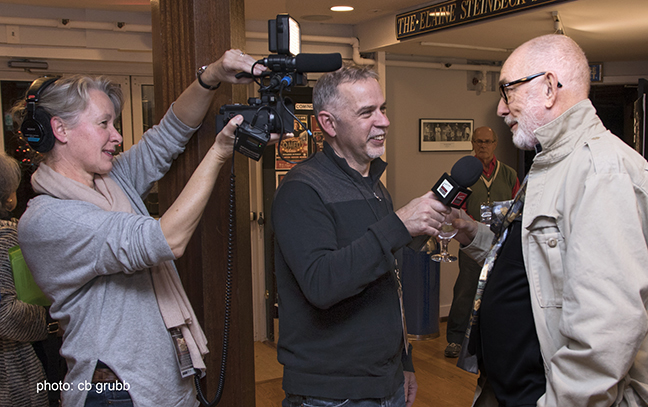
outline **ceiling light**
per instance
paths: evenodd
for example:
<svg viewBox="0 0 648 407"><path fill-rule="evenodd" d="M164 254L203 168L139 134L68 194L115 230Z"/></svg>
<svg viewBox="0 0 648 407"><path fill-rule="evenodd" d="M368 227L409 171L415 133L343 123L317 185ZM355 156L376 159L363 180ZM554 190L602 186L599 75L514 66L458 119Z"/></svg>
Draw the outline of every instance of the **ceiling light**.
<svg viewBox="0 0 648 407"><path fill-rule="evenodd" d="M353 7L349 6L334 6L329 9L332 11L336 11L340 12L349 11L353 11L354 9Z"/></svg>

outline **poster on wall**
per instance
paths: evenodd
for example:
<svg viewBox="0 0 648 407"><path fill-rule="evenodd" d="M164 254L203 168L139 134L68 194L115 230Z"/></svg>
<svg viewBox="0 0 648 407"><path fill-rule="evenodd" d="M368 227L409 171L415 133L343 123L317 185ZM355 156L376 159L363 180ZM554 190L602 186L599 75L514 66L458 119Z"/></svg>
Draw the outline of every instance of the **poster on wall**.
<svg viewBox="0 0 648 407"><path fill-rule="evenodd" d="M419 151L453 151L472 150L471 138L473 130L473 119L419 119Z"/></svg>
<svg viewBox="0 0 648 407"><path fill-rule="evenodd" d="M294 126L295 132L294 137L286 138L279 144L275 148L275 170L288 170L298 163L304 160L308 157L308 134L307 130L302 129L301 125L295 120ZM304 123L308 122L308 115L297 115L297 118Z"/></svg>
<svg viewBox="0 0 648 407"><path fill-rule="evenodd" d="M314 153L316 151L323 151L323 147L324 139L323 133L318 123L315 115L312 115L311 118L310 126L316 146L316 150L312 152Z"/></svg>

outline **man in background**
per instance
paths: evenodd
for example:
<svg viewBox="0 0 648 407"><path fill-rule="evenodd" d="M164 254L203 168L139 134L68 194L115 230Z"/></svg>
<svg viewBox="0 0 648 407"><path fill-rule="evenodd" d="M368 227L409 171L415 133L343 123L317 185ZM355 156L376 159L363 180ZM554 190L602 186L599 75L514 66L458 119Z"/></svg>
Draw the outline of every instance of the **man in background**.
<svg viewBox="0 0 648 407"><path fill-rule="evenodd" d="M483 224L464 218L452 222L460 230L456 238L473 258L485 264L477 291L469 338L464 344L458 365L468 370L481 372L474 404L478 406L648 406L648 187L648 162L604 127L588 97L590 82L588 61L579 46L567 36L553 34L535 38L516 48L501 69L498 113L512 130L514 143L518 148L537 151L526 179L511 206L492 220L493 231Z"/></svg>
<svg viewBox="0 0 648 407"><path fill-rule="evenodd" d="M472 192L466 201L464 208L470 217L483 223L490 224L491 205L495 201L503 201L513 199L519 187L516 170L496 159L494 153L497 146L497 134L490 128L485 126L475 129L472 138L472 144L475 155L483 165L483 172L478 181L470 187ZM448 318L446 336L448 344L443 355L449 358L455 358L459 356L462 344L468 325L474 298L478 283L481 266L466 254L459 250L458 258L459 264L459 273L453 289L453 298Z"/></svg>

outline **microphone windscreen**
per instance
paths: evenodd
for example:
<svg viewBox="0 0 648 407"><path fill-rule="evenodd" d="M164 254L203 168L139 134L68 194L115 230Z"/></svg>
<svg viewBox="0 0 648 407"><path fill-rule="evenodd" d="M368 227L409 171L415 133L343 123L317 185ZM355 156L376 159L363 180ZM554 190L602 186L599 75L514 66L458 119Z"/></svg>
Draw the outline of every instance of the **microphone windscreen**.
<svg viewBox="0 0 648 407"><path fill-rule="evenodd" d="M295 56L295 70L300 73L315 72L331 72L340 69L342 65L342 58L340 53L322 54L306 54L302 53Z"/></svg>
<svg viewBox="0 0 648 407"><path fill-rule="evenodd" d="M453 180L462 187L466 188L476 183L480 176L483 170L483 166L480 160L473 156L465 156L458 160L451 169L451 176Z"/></svg>

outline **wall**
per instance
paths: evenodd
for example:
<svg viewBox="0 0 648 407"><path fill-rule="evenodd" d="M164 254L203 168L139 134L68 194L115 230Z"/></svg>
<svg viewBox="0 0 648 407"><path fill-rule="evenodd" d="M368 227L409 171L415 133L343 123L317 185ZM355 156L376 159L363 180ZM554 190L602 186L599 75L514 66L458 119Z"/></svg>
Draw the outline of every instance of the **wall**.
<svg viewBox="0 0 648 407"><path fill-rule="evenodd" d="M471 151L419 152L419 118L446 119L473 119L475 128L486 125L494 129L500 135L496 155L499 159L515 168L517 164L517 149L513 146L508 128L496 114L496 108L499 101L499 93L495 91L487 91L477 95L475 91L468 90L467 71L457 71L396 67L391 67L387 62L387 113L391 122L387 144L387 157L388 165L387 186L393 197L395 208L400 208L412 199L426 193L444 172L449 172L457 159L473 153ZM452 299L452 290L458 271L458 264L454 263L441 264L441 278L440 317L447 316ZM459 245L453 241L450 246L451 252L456 253Z"/></svg>
<svg viewBox="0 0 648 407"><path fill-rule="evenodd" d="M124 69L120 73L116 67L128 68L138 64L150 67L152 62L151 35L150 31L151 19L150 13L114 12L104 10L39 7L0 3L2 11L0 15L0 56L15 59L31 58L36 60L61 61L75 61L80 64L91 63L90 68L94 69L93 63L102 62L105 69L110 69L112 74L131 74ZM66 72L67 66L50 66L49 72ZM6 69L6 63L1 67ZM119 29L117 22L121 23Z"/></svg>

